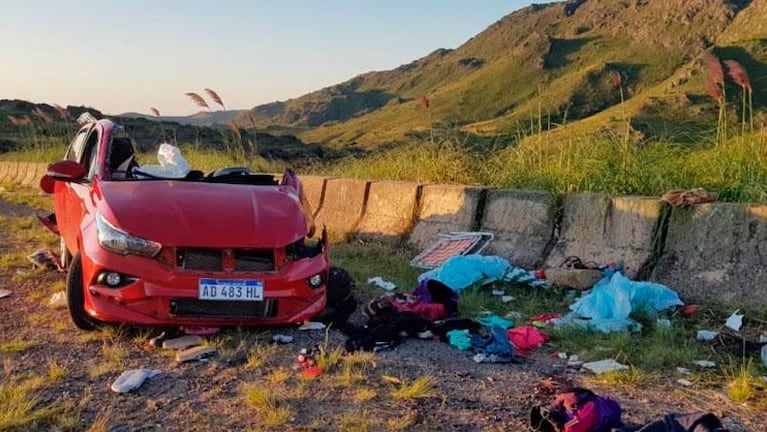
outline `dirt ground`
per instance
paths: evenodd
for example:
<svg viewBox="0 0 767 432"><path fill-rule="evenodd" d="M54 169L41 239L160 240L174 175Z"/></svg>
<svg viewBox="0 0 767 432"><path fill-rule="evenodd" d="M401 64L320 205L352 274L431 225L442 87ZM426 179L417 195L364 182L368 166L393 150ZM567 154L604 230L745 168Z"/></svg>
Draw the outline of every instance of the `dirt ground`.
<svg viewBox="0 0 767 432"><path fill-rule="evenodd" d="M553 384L580 384L617 399L623 406L627 423L642 423L672 412L712 411L723 417L731 431L767 431L759 413L729 401L718 388L692 390L677 385L670 377L666 383L626 388L597 387L585 373L570 371L545 348L523 359L520 364L477 364L466 354L437 341L410 339L393 350L376 354L374 361L356 379L344 379L338 371L313 380L303 380L291 368L300 349L325 343L326 331L300 331L294 328L259 330L231 330L213 340L219 353L206 361L179 363L166 351L151 347L147 341L160 330L111 328L91 333L79 331L70 323L67 310L47 307L47 301L56 286L61 290L65 274L53 271L22 279L7 270L0 277L0 286L14 293L0 300L0 344L24 341L24 350L0 353L4 380L42 378L35 409L53 408L54 413L19 430L200 431L285 430L293 431L382 430L445 431L525 431L528 410ZM108 387L123 370L135 368L153 368L163 371L132 394L116 394ZM434 393L421 398L397 399L390 394L397 385L382 380L385 375L407 382L426 375L437 379ZM246 398L248 388L261 388L281 395L276 406L285 408L290 415L268 427L265 413ZM273 346L274 354L265 357L262 366L248 362L255 346L265 346L275 333L294 336L294 343ZM25 218L36 210L4 201L0 194L0 216ZM4 232L0 252L25 251L35 246L15 242L9 234ZM345 337L336 331L328 331L327 347L343 344ZM53 374L54 365L65 373Z"/></svg>

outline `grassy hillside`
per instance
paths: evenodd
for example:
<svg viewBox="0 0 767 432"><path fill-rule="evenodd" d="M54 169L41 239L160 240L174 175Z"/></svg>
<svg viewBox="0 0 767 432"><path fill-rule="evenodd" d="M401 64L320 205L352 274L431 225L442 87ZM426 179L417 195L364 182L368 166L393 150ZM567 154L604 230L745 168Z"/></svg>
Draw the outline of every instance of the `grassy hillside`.
<svg viewBox="0 0 767 432"><path fill-rule="evenodd" d="M755 76L764 69L767 32L764 27L765 1L689 0L646 1L588 0L584 1L531 6L504 17L455 50L439 49L427 56L393 70L363 74L348 81L292 100L255 107L251 113L260 124L307 128L299 135L303 140L343 145L354 143L370 148L389 141L403 141L410 133L423 134L436 124L458 125L471 132L483 135L516 134L521 126L528 132L586 120L617 106L623 98L613 82L616 74L620 74L624 100L638 100L622 106L622 114L633 117L644 136L679 126L696 131L717 111L706 95L705 85L700 77L702 51L712 48L724 59L737 59ZM755 81L755 99L767 99L767 84ZM588 120L582 128L595 132L605 126ZM431 101L428 111L420 101L426 95Z"/></svg>

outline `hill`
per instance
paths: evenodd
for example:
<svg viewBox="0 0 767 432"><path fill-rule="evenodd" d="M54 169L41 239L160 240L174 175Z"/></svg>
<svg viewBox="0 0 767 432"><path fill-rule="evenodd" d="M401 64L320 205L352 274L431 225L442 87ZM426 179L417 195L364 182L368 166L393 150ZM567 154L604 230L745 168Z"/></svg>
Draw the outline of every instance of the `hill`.
<svg viewBox="0 0 767 432"><path fill-rule="evenodd" d="M449 124L480 135L508 134L523 126L529 132L564 124L590 131L604 127L605 121L629 115L633 125L645 137L668 129L666 122L689 129L710 128L710 117L716 118L717 111L706 94L700 54L711 48L721 59L734 59L742 63L753 76L763 76L767 70L767 30L763 21L767 13L767 0L573 0L566 2L530 6L507 15L455 50L439 49L422 58L392 70L362 74L347 81L294 99L258 106L250 111L258 124L294 128L304 140L344 145L356 142L364 146L374 146L428 130L430 125ZM753 79L757 109L767 100L767 84ZM423 103L423 95L430 101L428 110ZM614 83L619 75L621 93Z"/></svg>
<svg viewBox="0 0 767 432"><path fill-rule="evenodd" d="M210 126L227 123L230 119L234 119L246 113L248 110L222 110L213 112L202 111L189 116L162 116L158 119L168 122L173 122L186 125L201 126ZM157 120L158 118L150 114L146 114L133 112L119 114L119 117L126 118L142 118L152 120Z"/></svg>

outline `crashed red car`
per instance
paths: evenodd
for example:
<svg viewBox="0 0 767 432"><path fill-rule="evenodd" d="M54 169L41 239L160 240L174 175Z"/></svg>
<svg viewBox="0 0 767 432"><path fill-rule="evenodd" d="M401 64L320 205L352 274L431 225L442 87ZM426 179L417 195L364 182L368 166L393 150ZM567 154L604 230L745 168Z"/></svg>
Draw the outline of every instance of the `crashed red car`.
<svg viewBox="0 0 767 432"><path fill-rule="evenodd" d="M53 194L55 213L41 220L61 236L61 265L68 266L67 297L70 315L75 325L82 329L92 329L101 323L159 326L219 327L301 323L322 312L326 302L326 288L330 263L325 232L315 239L311 208L305 199L299 179L289 170L278 180L273 175L253 173L245 168L225 168L209 173L190 170L182 177L166 178L137 165L134 144L111 120L92 120L83 126L72 141L63 161L52 164L41 182L42 190Z"/></svg>

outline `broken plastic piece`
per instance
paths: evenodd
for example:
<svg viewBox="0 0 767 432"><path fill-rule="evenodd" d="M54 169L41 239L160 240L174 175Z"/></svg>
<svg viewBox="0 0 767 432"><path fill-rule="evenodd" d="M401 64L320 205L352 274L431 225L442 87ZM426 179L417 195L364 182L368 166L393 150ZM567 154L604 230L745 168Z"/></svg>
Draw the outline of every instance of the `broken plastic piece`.
<svg viewBox="0 0 767 432"><path fill-rule="evenodd" d="M135 369L124 371L110 386L111 390L118 393L126 393L131 391L140 387L146 379L151 378L161 373L160 370L141 368L143 369Z"/></svg>
<svg viewBox="0 0 767 432"><path fill-rule="evenodd" d="M293 342L293 337L288 335L277 334L272 337L272 341L276 343L284 344L288 344Z"/></svg>
<svg viewBox="0 0 767 432"><path fill-rule="evenodd" d="M61 291L53 294L48 302L48 306L55 309L64 308L68 306L65 292Z"/></svg>
<svg viewBox="0 0 767 432"><path fill-rule="evenodd" d="M0 289L0 298L4 298L9 296L13 293L9 290L3 289Z"/></svg>
<svg viewBox="0 0 767 432"><path fill-rule="evenodd" d="M628 370L630 368L628 366L619 363L613 359L607 359L605 360L596 361L594 362L584 363L582 367L598 375L609 372L624 370Z"/></svg>
<svg viewBox="0 0 767 432"><path fill-rule="evenodd" d="M412 259L410 263L411 266L424 269L433 269L439 267L449 258L458 255L476 254L482 251L493 238L494 234L487 232L452 232L448 234L439 234L442 238Z"/></svg>
<svg viewBox="0 0 767 432"><path fill-rule="evenodd" d="M200 345L204 341L200 336L192 335L188 335L182 337L164 340L162 344L163 349L171 349L182 350L194 346Z"/></svg>
<svg viewBox="0 0 767 432"><path fill-rule="evenodd" d="M50 251L41 249L36 251L32 254L28 255L27 258L36 268L43 268L51 270L57 269L56 259Z"/></svg>
<svg viewBox="0 0 767 432"><path fill-rule="evenodd" d="M730 317L727 318L725 325L729 328L735 331L739 331L742 325L742 321L744 316L743 314L738 314L739 310L738 308Z"/></svg>
<svg viewBox="0 0 767 432"><path fill-rule="evenodd" d="M183 362L195 360L200 360L212 356L216 352L215 348L207 346L196 346L198 347L189 348L183 351L179 351L176 355L176 361Z"/></svg>
<svg viewBox="0 0 767 432"><path fill-rule="evenodd" d="M302 330L321 330L325 328L326 327L324 323L307 321L297 329Z"/></svg>
<svg viewBox="0 0 767 432"><path fill-rule="evenodd" d="M710 341L714 339L718 336L719 332L707 330L699 330L697 333L697 339L703 341Z"/></svg>
<svg viewBox="0 0 767 432"><path fill-rule="evenodd" d="M676 382L681 385L687 387L689 387L693 385L694 384L690 381L686 379L677 379Z"/></svg>
<svg viewBox="0 0 767 432"><path fill-rule="evenodd" d="M368 284L374 285L387 291L394 291L396 288L396 284L385 280L381 276L377 276L372 278L368 278Z"/></svg>
<svg viewBox="0 0 767 432"><path fill-rule="evenodd" d="M716 367L716 363L712 361L706 360L697 360L692 362L693 363L701 367L706 368L711 368Z"/></svg>

